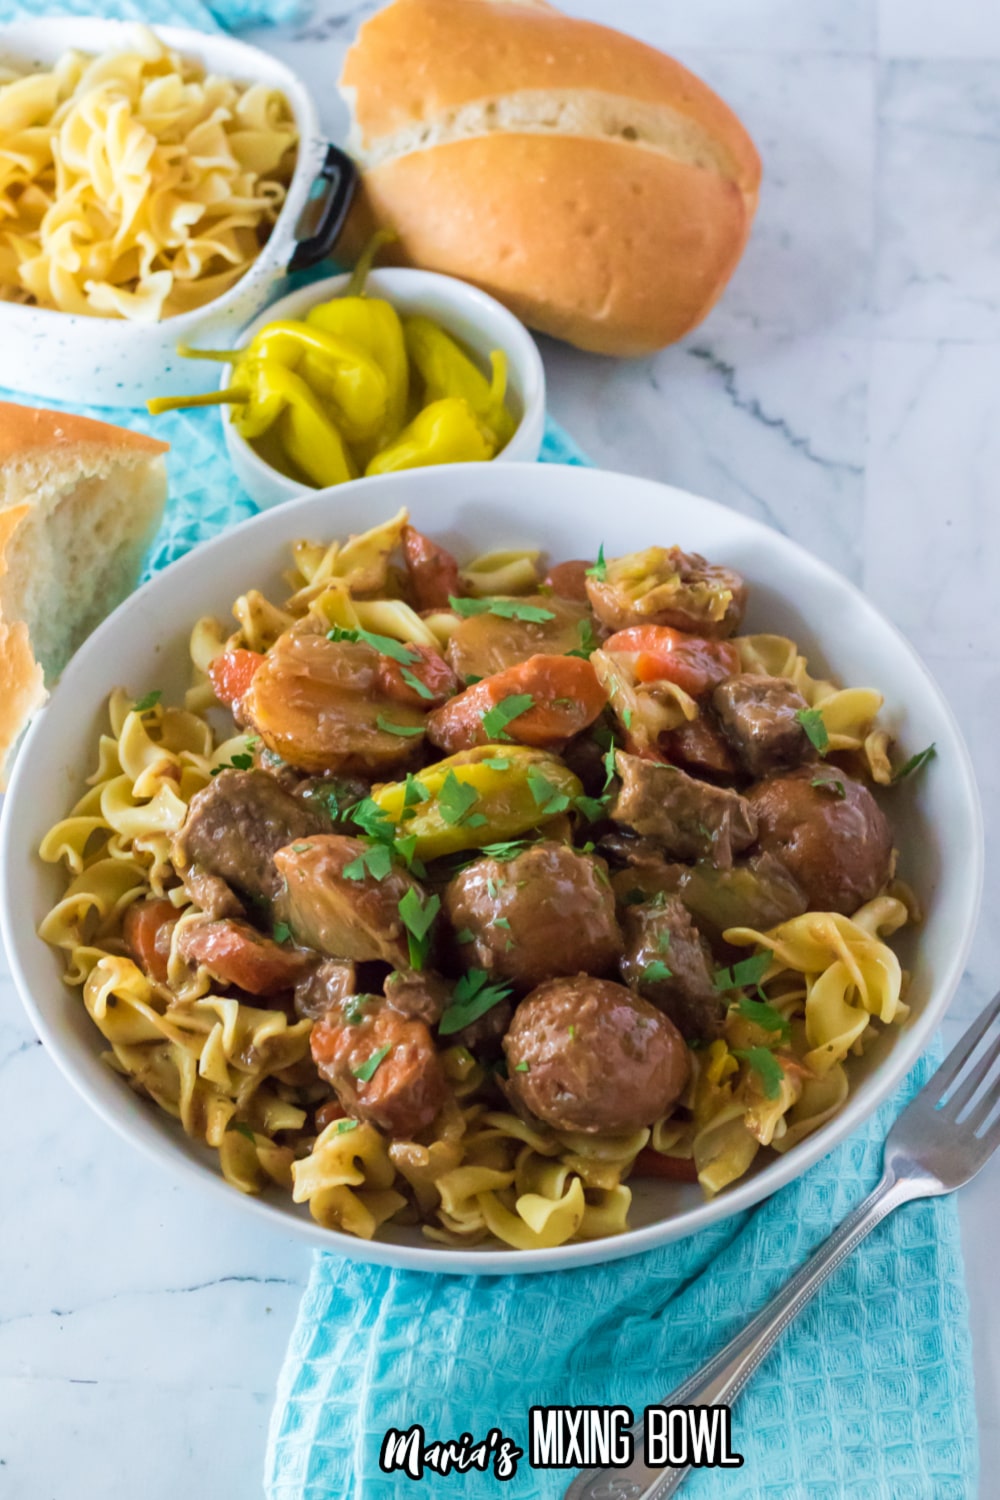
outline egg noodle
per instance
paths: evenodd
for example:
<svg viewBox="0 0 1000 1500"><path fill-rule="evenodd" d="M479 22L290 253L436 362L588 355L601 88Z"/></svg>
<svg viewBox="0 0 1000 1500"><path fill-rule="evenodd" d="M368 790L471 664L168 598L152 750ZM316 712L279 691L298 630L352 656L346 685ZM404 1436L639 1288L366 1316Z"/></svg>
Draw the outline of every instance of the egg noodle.
<svg viewBox="0 0 1000 1500"><path fill-rule="evenodd" d="M429 1239L471 1245L491 1236L516 1249L544 1248L625 1231L632 1197L628 1179L639 1152L649 1148L683 1170L690 1162L705 1193L714 1194L745 1173L763 1146L784 1153L836 1113L849 1093L849 1064L885 1026L905 1018L905 975L885 939L907 922L913 904L904 888L894 886L850 916L811 911L767 931L729 928L726 942L768 957L754 989L785 1027L777 1086L770 1089L754 1060L769 1038L746 1005L731 1004L721 1038L693 1052L690 1084L670 1117L623 1136L556 1131L481 1100L487 1069L463 1047L449 1046L441 1056L451 1092L435 1122L414 1140L389 1140L369 1123L337 1119L316 1134L311 1112L330 1095L310 1059L311 1021L213 993L213 979L178 956L178 936L201 916L173 868L170 850L192 798L220 768L249 752L246 734L217 737L203 713L215 704L206 671L216 654L239 645L265 652L287 625L311 611L330 624L361 625L404 642L445 642L451 616L422 618L394 594L392 562L407 516L405 512L344 544L296 543L287 600L279 607L252 590L234 603L235 633L213 618L199 621L190 639L195 679L184 710L114 692L87 792L41 843L41 859L66 867L66 892L41 923L40 936L66 953L66 984L81 988L84 1006L109 1046L103 1057L134 1088L179 1120L188 1135L216 1149L224 1178L248 1194L277 1183L324 1225L370 1239L383 1224L421 1224ZM813 679L791 640L751 635L737 640L743 662L754 669L790 677L823 717L832 742L870 758L879 695ZM121 927L128 906L147 896L167 897L181 914L172 936L167 985L153 982L127 954ZM522 551L478 557L462 574L469 592L538 590L537 552Z"/></svg>
<svg viewBox="0 0 1000 1500"><path fill-rule="evenodd" d="M136 26L133 50L92 56L67 51L50 69L16 75L0 68L0 298L67 312L152 322L197 308L226 291L256 258L283 204L298 137L288 102L278 89L262 84L245 85L205 73L201 66L164 47L149 29Z"/></svg>

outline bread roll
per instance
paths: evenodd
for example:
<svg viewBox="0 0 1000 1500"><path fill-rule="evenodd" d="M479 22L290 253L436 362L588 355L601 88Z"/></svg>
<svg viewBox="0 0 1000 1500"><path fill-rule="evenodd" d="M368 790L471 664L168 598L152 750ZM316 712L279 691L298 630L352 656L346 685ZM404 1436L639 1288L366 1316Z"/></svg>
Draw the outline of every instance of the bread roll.
<svg viewBox="0 0 1000 1500"><path fill-rule="evenodd" d="M77 416L0 402L0 788L9 752L33 711L44 701L46 690L84 638L136 585L146 552L162 517L167 490L164 454L168 445L138 433Z"/></svg>
<svg viewBox="0 0 1000 1500"><path fill-rule="evenodd" d="M633 38L595 24L570 19L539 0L394 0L363 26L345 61L340 86L354 113L350 146L363 168L363 192L348 230L350 254L377 224L398 231L397 261L462 277L495 295L531 326L593 351L630 357L645 354L681 337L704 317L721 293L744 249L756 205L761 170L756 150L737 118L715 94L676 61Z"/></svg>

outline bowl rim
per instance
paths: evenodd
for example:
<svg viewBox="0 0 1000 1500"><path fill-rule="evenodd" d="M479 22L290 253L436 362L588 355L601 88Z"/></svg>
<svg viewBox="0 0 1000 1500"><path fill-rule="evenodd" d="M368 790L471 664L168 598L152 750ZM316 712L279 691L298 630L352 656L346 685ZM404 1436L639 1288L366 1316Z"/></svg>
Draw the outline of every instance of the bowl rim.
<svg viewBox="0 0 1000 1500"><path fill-rule="evenodd" d="M375 266L370 273L366 284L377 286L384 281L387 285L385 300L392 301L392 292L388 285L437 287L474 309L482 307L505 323L518 347L516 353L518 371L524 375L525 393L524 410L507 448L514 442L531 417L535 417L546 401L546 383L544 365L537 344L526 326L500 301L473 284L447 274L411 267ZM233 351L241 350L266 323L280 319L286 306L300 301L307 295L316 294L317 303L334 294L348 284L353 273L349 270L330 275L289 291L265 307L239 331ZM289 477L266 462L222 413L224 439L229 449L239 449L241 463L267 483L278 482L289 498L320 493L316 489ZM222 367L219 389L224 391L229 386L234 365L230 363ZM506 343L504 350L513 365L515 351ZM502 457L505 449L494 455L493 462ZM354 483L370 478L361 474Z"/></svg>
<svg viewBox="0 0 1000 1500"><path fill-rule="evenodd" d="M135 335L190 329L210 315L224 314L247 288L248 279L256 273L268 273L274 266L273 250L281 247L291 222L293 228L322 159L319 149L321 134L318 110L307 85L285 62L265 50L225 32L214 32L136 19L97 16L25 17L0 24L0 53L19 32L48 32L55 36L87 26L124 38L138 27L148 29L172 49L203 60L205 42L222 46L238 59L265 58L269 72L277 73L300 132L295 166L279 215L258 255L229 289L199 307L150 324L122 318L107 318L14 302L0 302L0 318L37 326L38 335L57 330L92 330L95 324L109 326L127 338L123 330L133 330ZM234 74L234 81L260 81L251 69L245 75ZM64 42L60 50L67 51L73 44Z"/></svg>
<svg viewBox="0 0 1000 1500"><path fill-rule="evenodd" d="M984 825L970 753L951 707L913 646L856 585L798 543L753 518L682 489L642 477L592 468L552 466L524 463L501 467L468 463L406 472L421 485L447 475L457 483L466 475L494 475L501 488L522 478L545 485L560 471L564 482L586 486L611 483L617 496L628 486L684 502L726 519L733 517L754 537L846 593L910 661L953 740L955 778L972 838L963 848L963 925L917 1019L898 1033L883 1066L871 1080L867 1097L852 1092L837 1115L755 1176L681 1213L612 1237L532 1251L450 1249L361 1240L291 1214L267 1199L238 1193L202 1159L187 1156L167 1138L133 1134L110 1106L115 1084L111 1071L95 1085L74 1065L73 1047L35 1002L22 958L28 944L41 941L29 925L18 922L15 873L20 855L37 858L36 850L16 847L17 810L31 794L33 747L45 737L47 713L43 707L21 745L0 818L0 934L20 1000L53 1061L91 1108L124 1139L156 1161L242 1205L271 1226L348 1259L421 1272L470 1275L531 1274L609 1262L665 1246L757 1204L803 1174L869 1118L899 1086L928 1045L962 977L976 927L983 885ZM176 585L190 559L230 555L234 536L270 526L284 533L275 545L291 540L298 516L327 507L327 526L336 526L335 506L348 490L364 484L367 499L401 483L397 473L312 492L250 518L194 549L137 589L91 635L72 660L55 694L72 692L74 675L105 654L128 615L150 594Z"/></svg>

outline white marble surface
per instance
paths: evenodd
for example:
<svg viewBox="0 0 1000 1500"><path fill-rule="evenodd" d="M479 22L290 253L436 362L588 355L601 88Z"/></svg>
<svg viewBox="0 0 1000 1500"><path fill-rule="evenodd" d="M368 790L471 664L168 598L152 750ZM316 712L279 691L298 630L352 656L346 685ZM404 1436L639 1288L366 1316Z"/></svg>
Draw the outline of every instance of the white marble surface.
<svg viewBox="0 0 1000 1500"><path fill-rule="evenodd" d="M1000 462L1000 10L975 0L704 0L684 6L652 0L573 0L566 9L617 24L675 52L730 99L758 141L767 171L759 219L747 256L719 309L686 342L650 360L621 366L546 344L552 410L603 465L676 482L769 521L847 571L915 642L949 695L970 742L983 791L989 853L984 922L947 1029L952 1035L1000 983L1000 710L997 582L1000 577L1000 522L995 501ZM180 1493L240 1500L259 1494L266 1425L278 1367L308 1267L308 1251L152 1170L88 1113L42 1054L0 969L0 1087L6 1131L0 1237L0 1495L5 1500L105 1500L130 1493L165 1500ZM985 1500L995 1495L1000 1460L1000 1284L995 1273L999 1159L960 1198L975 1348ZM253 36L310 79L331 132L343 123L331 86L356 20L377 7L322 0L309 23Z"/></svg>

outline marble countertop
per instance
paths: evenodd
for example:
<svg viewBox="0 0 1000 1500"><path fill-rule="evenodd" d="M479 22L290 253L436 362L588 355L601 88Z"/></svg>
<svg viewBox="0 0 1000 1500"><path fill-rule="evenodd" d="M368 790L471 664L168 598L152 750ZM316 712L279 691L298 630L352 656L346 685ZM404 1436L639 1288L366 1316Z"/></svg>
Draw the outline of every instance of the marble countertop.
<svg viewBox="0 0 1000 1500"><path fill-rule="evenodd" d="M976 761L988 832L985 918L945 1030L949 1041L1000 983L1000 710L1000 647L996 631L1000 520L995 498L1000 461L1000 8L959 0L703 0L688 7L644 0L570 0L565 10L614 23L674 53L721 92L748 124L766 163L760 213L747 255L721 305L689 339L652 359L622 365L544 344L552 411L603 466L671 481L766 521L822 555L857 582L915 643L952 702ZM0 1255L0 1494L7 1500L99 1500L124 1493L122 1475L148 1500L172 1500L178 1492L238 1500L257 1495L274 1383L308 1267L309 1250L153 1169L90 1114L52 1066L27 1024L0 959L0 1092L7 1129ZM960 1196L975 1354L983 1474L1000 1471L1000 1286L995 1273L1000 1157ZM331 86L356 23L378 6L321 0L307 23L249 35L304 74L334 135L344 123Z"/></svg>

